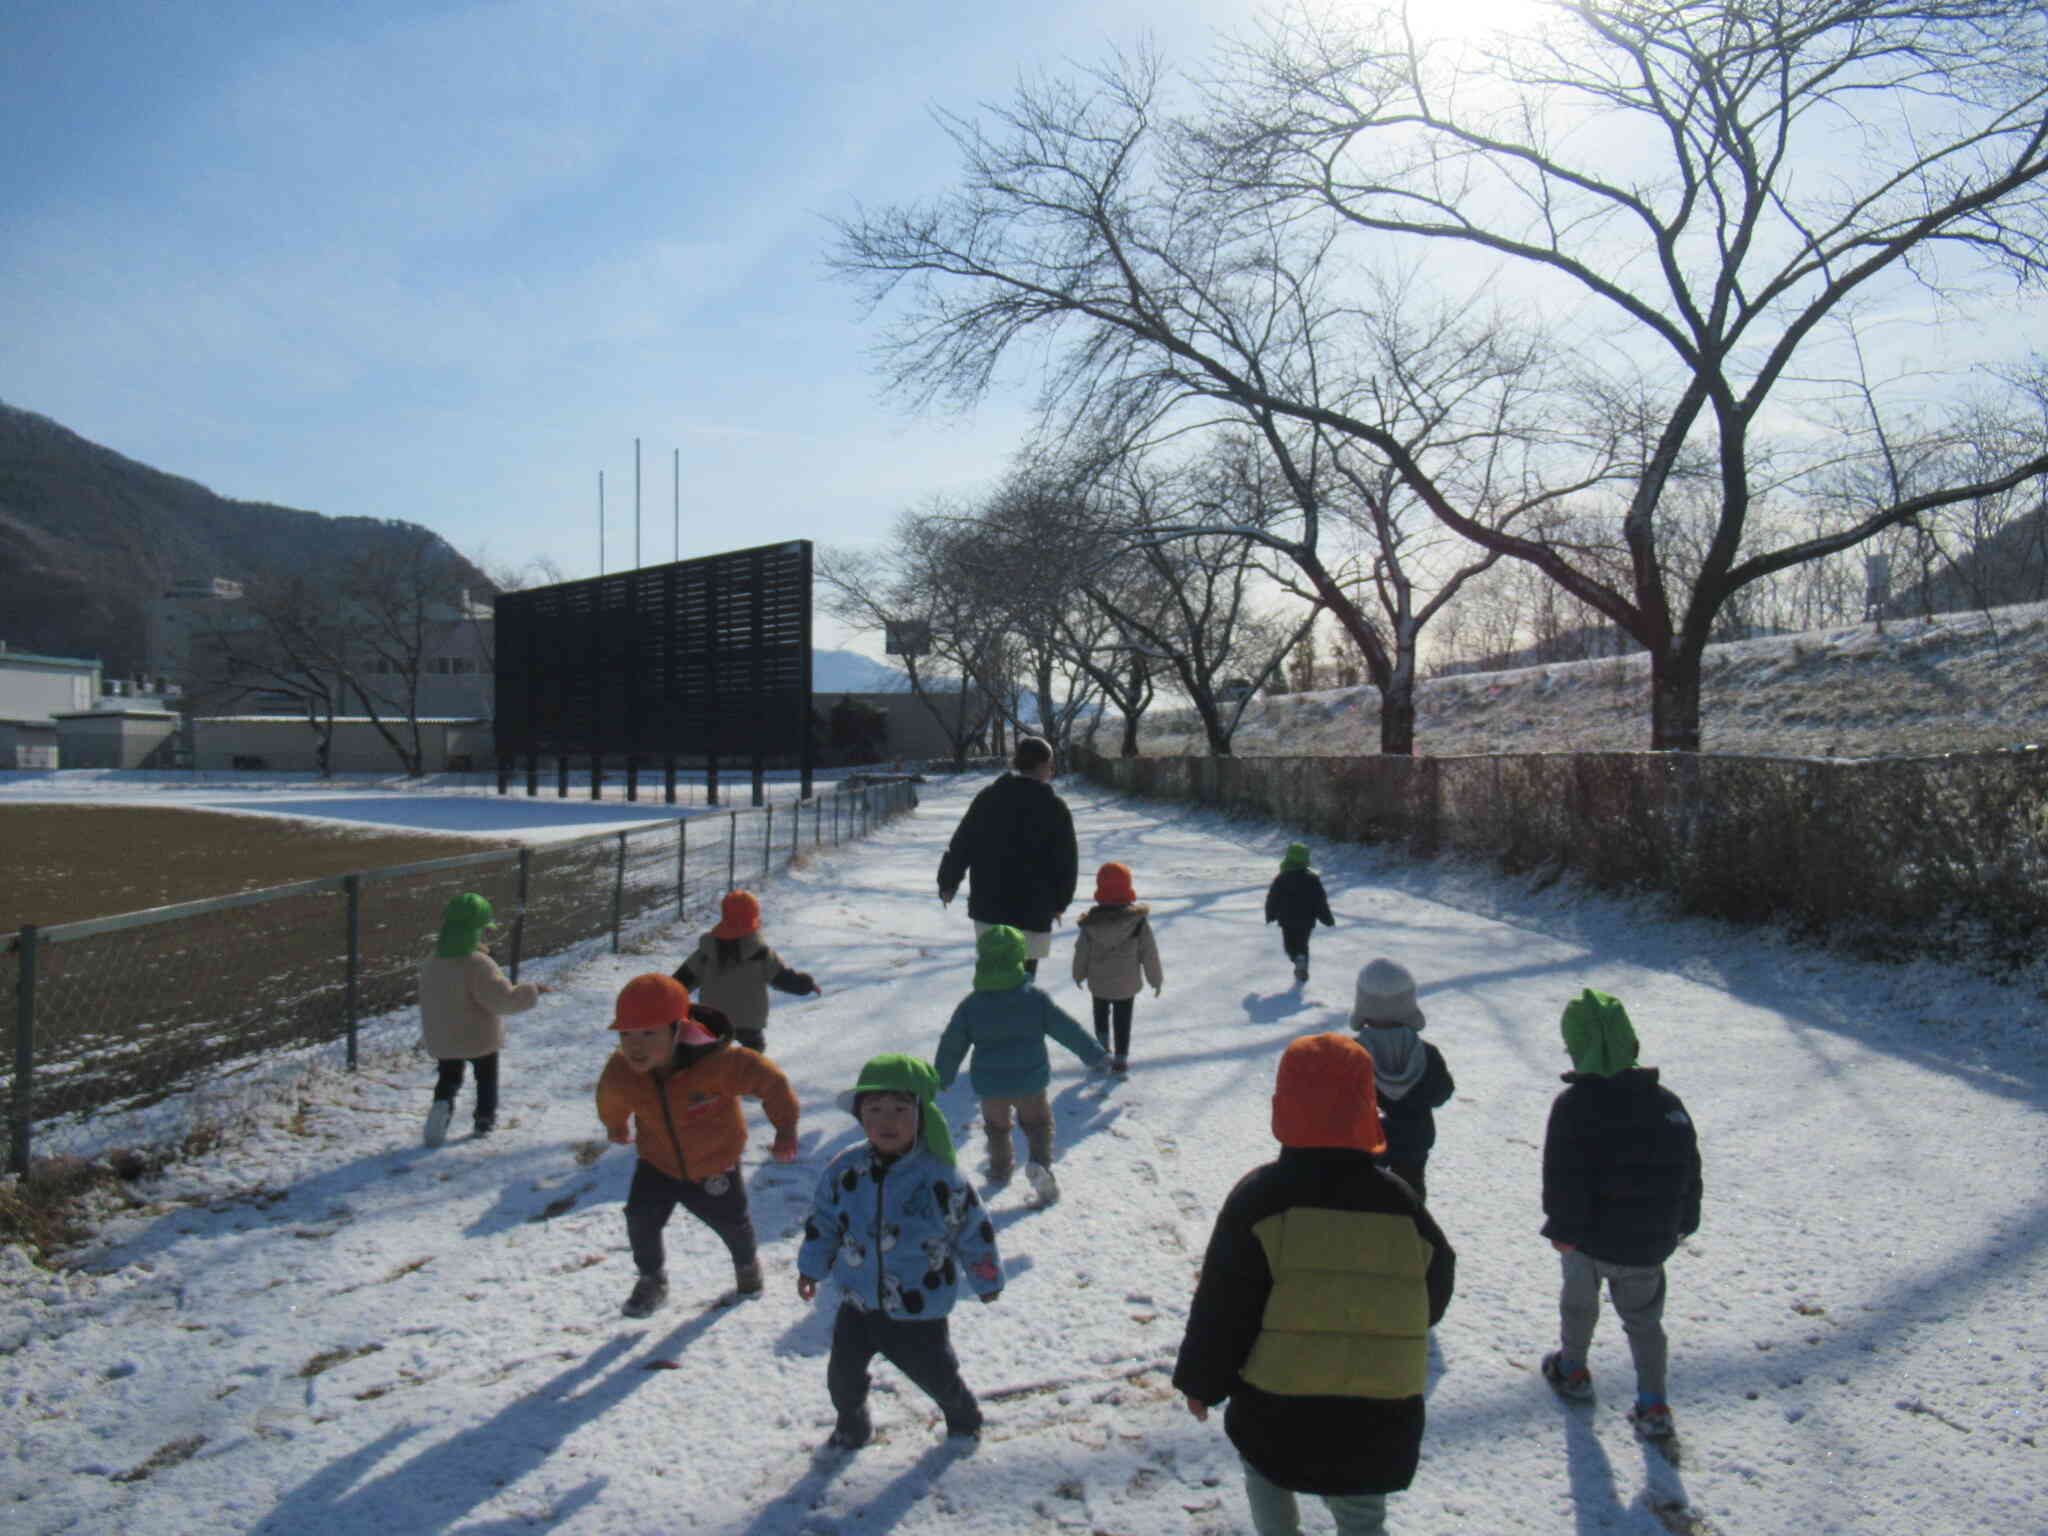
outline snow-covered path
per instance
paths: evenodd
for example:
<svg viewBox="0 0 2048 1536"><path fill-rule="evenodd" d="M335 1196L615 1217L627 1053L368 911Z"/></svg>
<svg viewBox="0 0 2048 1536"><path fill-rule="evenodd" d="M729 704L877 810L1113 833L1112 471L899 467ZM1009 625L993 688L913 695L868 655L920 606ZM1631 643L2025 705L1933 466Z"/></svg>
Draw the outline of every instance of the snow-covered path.
<svg viewBox="0 0 2048 1536"><path fill-rule="evenodd" d="M990 1425L971 1453L945 1442L922 1395L877 1367L879 1442L854 1457L822 1456L829 1311L796 1298L791 1261L816 1169L857 1134L831 1098L877 1050L930 1050L970 974L971 928L933 894L936 858L975 783L933 787L919 813L763 887L768 939L826 987L822 1000L777 1000L768 1040L805 1103L800 1165L774 1167L760 1118L748 1171L770 1288L758 1302L715 1306L731 1275L719 1244L680 1212L670 1228L671 1303L647 1323L618 1316L631 1276L621 1214L631 1154L597 1149L589 1096L608 1046L609 998L629 975L676 963L681 931L558 970L542 1008L513 1022L499 1134L426 1152L417 1144L432 1068L394 1051L266 1109L253 1136L145 1188L154 1205L114 1221L83 1271L54 1277L10 1259L0 1330L9 1531L628 1532L1181 1533L1249 1530L1236 1464L1218 1423L1189 1420L1165 1380L1213 1211L1237 1176L1272 1155L1267 1098L1278 1049L1295 1034L1343 1025L1356 967L1380 953L1408 964L1458 1083L1430 1168L1431 1208L1460 1253L1458 1294L1434 1342L1429 1431L1417 1486L1392 1501L1397 1532L2024 1532L2048 1530L2048 1383L2039 1298L2048 1292L2048 1071L2040 1000L1933 965L1866 966L1557 889L1535 894L1454 869L1409 870L1364 849L1318 849L1340 925L1318 933L1314 979L1297 990L1259 909L1287 832L1063 786L1081 828L1083 867L1123 858L1156 914L1167 992L1139 1000L1130 1079L1100 1082L1059 1054L1054 1079L1065 1200L1045 1212L1024 1208L1022 1183L993 1197L1009 1283L998 1305L957 1309L954 1340ZM1554 1023L1563 1001L1586 984L1616 993L1701 1128L1708 1186L1703 1231L1671 1263L1672 1393L1686 1447L1682 1472L1648 1457L1626 1430L1627 1350L1610 1313L1595 1343L1596 1405L1565 1409L1533 1370L1554 1336L1556 1261L1537 1233L1540 1138L1563 1058ZM1070 928L1044 970L1055 997L1086 1022L1086 1000L1066 979ZM965 1081L946 1099L970 1167L982 1160ZM1658 1519L1645 1496L1652 1485L1692 1510Z"/></svg>

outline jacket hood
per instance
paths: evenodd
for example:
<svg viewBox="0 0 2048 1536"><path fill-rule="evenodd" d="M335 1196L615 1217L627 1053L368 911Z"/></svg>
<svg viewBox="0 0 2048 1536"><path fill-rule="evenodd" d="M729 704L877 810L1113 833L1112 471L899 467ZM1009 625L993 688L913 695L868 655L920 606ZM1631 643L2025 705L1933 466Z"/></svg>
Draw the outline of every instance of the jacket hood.
<svg viewBox="0 0 2048 1536"><path fill-rule="evenodd" d="M478 947L483 933L493 920L493 909L490 902L480 894L466 893L452 898L446 905L436 943L435 955L445 958L454 958L470 954Z"/></svg>
<svg viewBox="0 0 2048 1536"><path fill-rule="evenodd" d="M976 940L977 961L974 979L975 990L1009 990L1023 985L1028 978L1024 967L1028 954L1028 942L1021 931L1008 925L995 924L983 931Z"/></svg>
<svg viewBox="0 0 2048 1536"><path fill-rule="evenodd" d="M1576 1072L1596 1076L1612 1075L1636 1064L1640 1046L1625 1008L1614 997L1588 988L1564 1007L1560 1023L1561 1035Z"/></svg>

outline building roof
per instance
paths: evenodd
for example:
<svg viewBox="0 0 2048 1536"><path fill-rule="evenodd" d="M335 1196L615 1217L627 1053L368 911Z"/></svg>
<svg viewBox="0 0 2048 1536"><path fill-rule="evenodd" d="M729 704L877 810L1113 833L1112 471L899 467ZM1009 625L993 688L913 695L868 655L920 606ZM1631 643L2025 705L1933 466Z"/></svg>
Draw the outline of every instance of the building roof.
<svg viewBox="0 0 2048 1536"><path fill-rule="evenodd" d="M22 662L41 665L93 670L101 669L102 663L97 659L90 659L50 656L16 650L7 647L4 642L0 642L0 666L12 662Z"/></svg>

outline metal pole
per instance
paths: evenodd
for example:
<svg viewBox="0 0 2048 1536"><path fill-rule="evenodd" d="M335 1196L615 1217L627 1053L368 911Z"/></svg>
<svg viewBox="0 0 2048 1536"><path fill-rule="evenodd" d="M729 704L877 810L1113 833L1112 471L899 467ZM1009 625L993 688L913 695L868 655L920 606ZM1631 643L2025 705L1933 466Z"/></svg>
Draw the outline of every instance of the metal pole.
<svg viewBox="0 0 2048 1536"><path fill-rule="evenodd" d="M634 504L635 516L634 529L635 533L634 546L635 553L634 566L637 570L641 565L641 439L636 436L634 443L634 460L635 470L634 477L635 495Z"/></svg>
<svg viewBox="0 0 2048 1536"><path fill-rule="evenodd" d="M614 954L619 953L623 906L623 885L626 856L626 832L622 831L617 834L618 846L612 903L611 948Z"/></svg>
<svg viewBox="0 0 2048 1536"><path fill-rule="evenodd" d="M679 819L677 824L678 838L678 849L676 871L676 915L679 922L683 918L685 911L687 819Z"/></svg>
<svg viewBox="0 0 2048 1536"><path fill-rule="evenodd" d="M11 1107L10 1171L25 1176L29 1169L32 1129L35 999L38 946L36 925L26 925L19 930L16 942L18 956L17 1011L14 1070Z"/></svg>
<svg viewBox="0 0 2048 1536"><path fill-rule="evenodd" d="M604 473L601 469L598 479L599 490L598 505L599 561L599 575L603 575L605 567L605 506Z"/></svg>
<svg viewBox="0 0 2048 1536"><path fill-rule="evenodd" d="M358 1063L357 1025L358 1021L358 979L360 959L360 877L354 873L344 876L346 915L346 962L344 1003L346 1034L346 1064L349 1071L356 1070Z"/></svg>
<svg viewBox="0 0 2048 1536"><path fill-rule="evenodd" d="M510 960L510 979L517 984L523 953L523 935L529 889L531 849L523 845L518 851L515 913L513 919Z"/></svg>
<svg viewBox="0 0 2048 1536"><path fill-rule="evenodd" d="M674 506L673 512L674 532L674 548L673 559L680 561L680 469L679 464L680 456L679 449L673 450L673 460Z"/></svg>
<svg viewBox="0 0 2048 1536"><path fill-rule="evenodd" d="M772 829L773 805L771 801L766 807L764 824L762 876L764 880L769 873L773 834Z"/></svg>
<svg viewBox="0 0 2048 1536"><path fill-rule="evenodd" d="M733 890L736 871L736 845L737 811L733 811L729 818L729 846L727 891Z"/></svg>

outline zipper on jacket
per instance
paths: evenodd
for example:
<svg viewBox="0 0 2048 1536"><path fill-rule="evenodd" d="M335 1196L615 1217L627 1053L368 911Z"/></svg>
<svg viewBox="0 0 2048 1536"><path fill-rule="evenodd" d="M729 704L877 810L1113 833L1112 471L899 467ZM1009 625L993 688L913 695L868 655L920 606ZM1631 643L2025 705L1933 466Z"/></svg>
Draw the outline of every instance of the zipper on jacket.
<svg viewBox="0 0 2048 1536"><path fill-rule="evenodd" d="M687 1163L681 1148L672 1112L668 1091L668 1084L681 1074L672 1072L667 1079L658 1080L663 1117L677 1164L679 1181L689 1182Z"/></svg>
<svg viewBox="0 0 2048 1536"><path fill-rule="evenodd" d="M876 1308L883 1316L887 1316L883 1281L885 1258L882 1240L884 1234L883 1215L884 1208L883 1183L888 1171L888 1166L874 1168L876 1191L875 1234L876 1269Z"/></svg>

